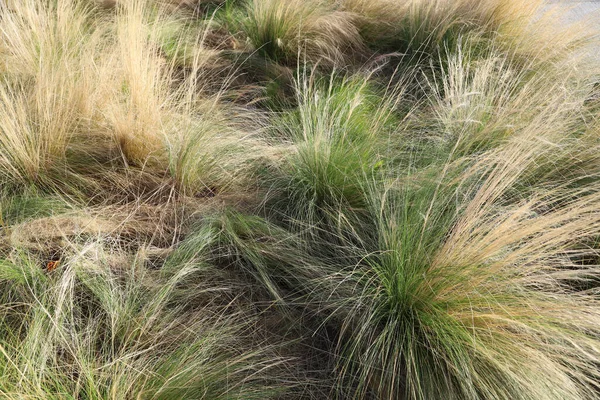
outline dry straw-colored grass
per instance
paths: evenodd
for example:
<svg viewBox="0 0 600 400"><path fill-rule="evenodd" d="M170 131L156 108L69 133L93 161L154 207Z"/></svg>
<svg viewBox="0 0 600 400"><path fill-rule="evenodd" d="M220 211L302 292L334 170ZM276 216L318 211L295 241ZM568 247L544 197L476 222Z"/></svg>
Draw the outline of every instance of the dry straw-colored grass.
<svg viewBox="0 0 600 400"><path fill-rule="evenodd" d="M215 51L204 51L202 43L206 30L200 31L197 46L190 50L184 79L174 60L166 58L160 47L169 36L176 47L186 31L172 34L174 19L167 13L151 6L152 2L138 0L120 5L116 12L99 18L82 1L61 0L55 4L40 2L18 3L19 12L10 12L18 5L12 4L4 11L2 31L5 72L0 91L5 115L2 119L3 173L7 182L52 184L59 180L61 171L72 169L72 159L100 158L120 160L125 167L150 168L160 174L171 174L181 188L196 190L228 183L236 169L214 160L220 157L234 161L224 149L248 134L236 123L238 111L230 109L226 120L219 104L220 93L204 93L203 88L210 78L208 73L215 58Z"/></svg>
<svg viewBox="0 0 600 400"><path fill-rule="evenodd" d="M89 398L224 399L309 398L593 400L600 389L600 305L598 300L600 216L600 120L598 116L598 65L581 52L596 34L586 26L557 29L554 11L543 8L542 1L460 0L312 0L182 1L0 0L0 398ZM295 360L286 358L292 341ZM307 342L310 350L296 351Z"/></svg>

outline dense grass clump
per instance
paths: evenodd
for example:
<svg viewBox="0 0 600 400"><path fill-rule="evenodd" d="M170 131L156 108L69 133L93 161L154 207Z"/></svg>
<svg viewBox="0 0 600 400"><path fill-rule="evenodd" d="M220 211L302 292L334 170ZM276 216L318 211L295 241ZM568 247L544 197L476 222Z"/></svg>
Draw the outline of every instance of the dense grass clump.
<svg viewBox="0 0 600 400"><path fill-rule="evenodd" d="M526 200L513 200L505 181L515 181L522 169L491 159L483 174L487 175L480 187L457 187L447 182L443 172L440 179L418 176L419 186L409 191L392 187L380 195L373 194L373 226L368 230L363 224L354 230L360 240L347 243L357 260L353 265L339 266L341 271L332 275L332 319L340 318L342 330L340 375L352 384L358 379L359 385L351 391L353 397L373 392L380 398L434 398L445 396L452 398L594 398L597 388L596 350L598 307L595 293L580 290L575 283L590 280L590 267L579 260L595 258L595 251L585 247L597 233L595 228L597 192L593 189L587 194L553 203L565 194L562 189L552 189ZM527 163L525 154L500 154L512 162ZM573 315L585 315L585 321L572 326Z"/></svg>
<svg viewBox="0 0 600 400"><path fill-rule="evenodd" d="M597 35L592 26L564 26L558 15L539 1L245 0L5 0L0 8L0 397L10 399L418 399L593 400L600 392L600 137L598 60L588 57Z"/></svg>
<svg viewBox="0 0 600 400"><path fill-rule="evenodd" d="M256 0L248 3L248 19L243 26L248 37L259 52L272 59L290 63L296 63L297 59L305 59L314 62L320 61L335 65L342 62L351 55L353 51L359 51L363 45L357 28L353 23L353 15L343 11L335 10L332 5L320 0L308 1Z"/></svg>
<svg viewBox="0 0 600 400"><path fill-rule="evenodd" d="M3 306L2 373L1 393L8 398L18 398L22 392L33 398L125 398L134 396L148 398L263 398L276 391L267 382L265 373L284 361L268 353L268 347L243 350L244 344L237 342L252 321L238 310L219 311L207 301L206 305L191 308L177 296L178 286L193 269L189 267L178 271L172 276L160 278L145 269L139 260L132 260L132 266L118 274L109 270L110 258L114 256L110 250L92 242L85 245L72 257L64 257L56 270L46 274L29 254L21 253L2 261Z"/></svg>
<svg viewBox="0 0 600 400"><path fill-rule="evenodd" d="M281 198L284 215L312 220L319 219L320 211L342 205L352 207L363 207L366 200L361 185L380 173L383 162L380 155L386 144L386 135L392 130L394 98L383 98L369 82L368 77L358 76L340 77L333 74L327 79L314 80L314 76L304 75L296 82L297 108L281 116L275 124L275 134L295 144L294 150L283 165L274 174L273 196Z"/></svg>

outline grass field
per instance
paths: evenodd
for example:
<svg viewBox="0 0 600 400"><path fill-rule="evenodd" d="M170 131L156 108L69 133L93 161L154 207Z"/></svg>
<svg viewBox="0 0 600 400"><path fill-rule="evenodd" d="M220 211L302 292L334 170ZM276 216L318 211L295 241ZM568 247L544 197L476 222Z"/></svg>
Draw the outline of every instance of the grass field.
<svg viewBox="0 0 600 400"><path fill-rule="evenodd" d="M567 25L540 1L498 0L3 0L0 5L0 393L1 399L178 399L592 400L600 397L600 64L587 54L599 37L592 24Z"/></svg>

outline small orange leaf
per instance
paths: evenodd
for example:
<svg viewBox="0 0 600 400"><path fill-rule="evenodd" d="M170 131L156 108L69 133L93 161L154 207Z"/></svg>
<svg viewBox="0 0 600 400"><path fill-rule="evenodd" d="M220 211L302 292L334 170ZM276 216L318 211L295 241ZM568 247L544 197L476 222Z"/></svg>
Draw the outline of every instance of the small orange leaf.
<svg viewBox="0 0 600 400"><path fill-rule="evenodd" d="M56 269L58 266L60 262L61 261L49 261L48 263L47 261L46 269L49 273L50 272Z"/></svg>

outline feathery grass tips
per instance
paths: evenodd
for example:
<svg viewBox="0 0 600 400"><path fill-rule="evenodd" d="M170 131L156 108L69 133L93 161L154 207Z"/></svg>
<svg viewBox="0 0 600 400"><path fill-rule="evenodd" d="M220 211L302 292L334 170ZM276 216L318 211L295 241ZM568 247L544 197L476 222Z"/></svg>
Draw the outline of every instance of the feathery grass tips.
<svg viewBox="0 0 600 400"><path fill-rule="evenodd" d="M0 397L8 399L217 399L596 400L600 392L600 64L591 56L599 34L591 24L566 25L558 11L540 1L492 0L306 0L0 0Z"/></svg>

